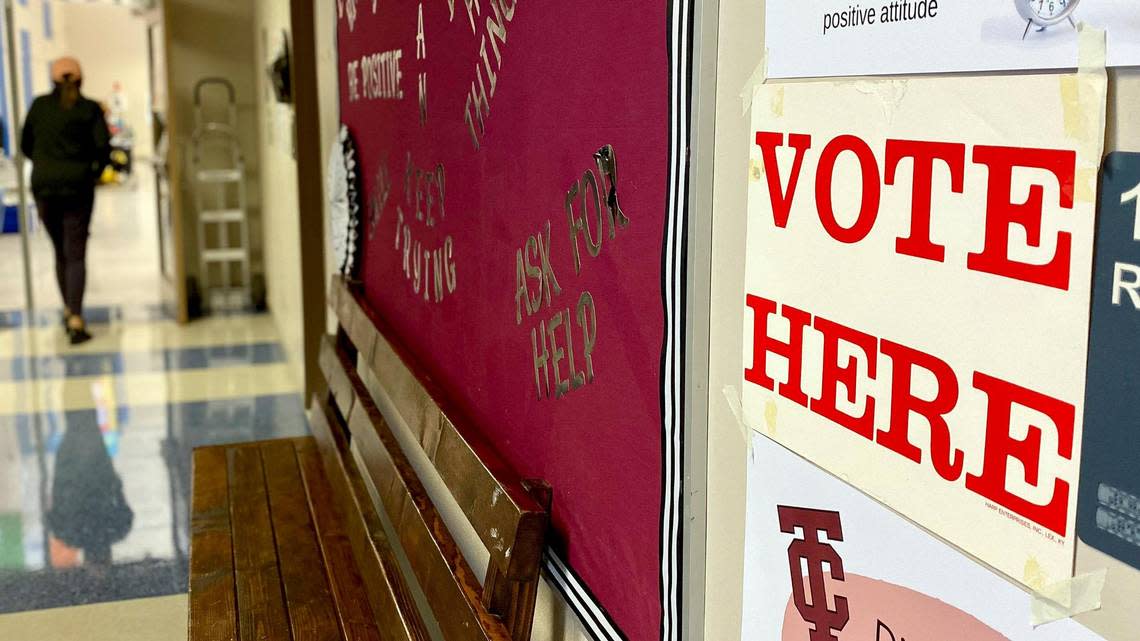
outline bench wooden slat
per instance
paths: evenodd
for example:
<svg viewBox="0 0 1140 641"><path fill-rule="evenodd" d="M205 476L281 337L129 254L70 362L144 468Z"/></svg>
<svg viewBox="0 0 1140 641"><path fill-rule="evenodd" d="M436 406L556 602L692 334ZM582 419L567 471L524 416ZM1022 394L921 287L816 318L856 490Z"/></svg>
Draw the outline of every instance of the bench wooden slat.
<svg viewBox="0 0 1140 641"><path fill-rule="evenodd" d="M488 612L481 602L481 584L459 550L411 466L404 456L389 428L369 399L358 397L349 420L350 429L367 467L384 499L384 506L400 537L403 548L448 641L509 640L511 636L500 621Z"/></svg>
<svg viewBox="0 0 1140 641"><path fill-rule="evenodd" d="M529 641L533 625L538 588L537 577L528 581L509 580L493 563L488 569L483 596L483 603L491 611L499 614L516 641ZM552 500L552 491L549 485L539 480L524 483L528 491L548 513ZM536 563L542 561L540 556ZM540 540L539 547L543 545Z"/></svg>
<svg viewBox="0 0 1140 641"><path fill-rule="evenodd" d="M323 468L318 448L313 440L305 439L297 443L297 455L309 505L320 542L328 580L331 586L337 614L346 641L380 641L381 637L369 601L359 597L367 593L364 581L358 569L343 517L336 505L337 499Z"/></svg>
<svg viewBox="0 0 1140 641"><path fill-rule="evenodd" d="M444 482L496 562L492 564L502 569L505 578L509 580L528 580L534 577L540 564L548 522L548 513L537 506L533 509L518 504L505 492L503 487L447 417L442 415L439 442L432 459Z"/></svg>
<svg viewBox="0 0 1140 641"><path fill-rule="evenodd" d="M268 499L261 456L256 446L234 447L227 450L231 520L233 536L233 553L236 582L237 619L240 639L289 639L290 631L283 598L276 554L270 520Z"/></svg>
<svg viewBox="0 0 1140 641"><path fill-rule="evenodd" d="M231 531L229 513L227 464L224 450L215 448L195 450L193 457L193 474L189 603L189 641L237 641L236 613Z"/></svg>
<svg viewBox="0 0 1140 641"><path fill-rule="evenodd" d="M321 346L324 353L332 352L340 370L332 375L348 377L355 392L348 424L353 440L360 452L383 505L401 539L401 545L448 641L475 641L479 640L510 641L511 636L500 620L490 613L481 602L481 585L459 550L398 443L345 354L337 350L327 338ZM333 364L333 356L323 356L321 362Z"/></svg>
<svg viewBox="0 0 1140 641"><path fill-rule="evenodd" d="M316 397L310 415L310 424L337 504L345 515L346 530L365 585L367 594L381 630L388 639L409 639L413 641L431 641L407 587L401 579L400 570L377 514L343 437L338 420L331 407Z"/></svg>
<svg viewBox="0 0 1140 641"><path fill-rule="evenodd" d="M286 599L287 611L294 641L324 641L338 636L340 631L332 595L326 578L322 552L310 512L295 450L295 441L279 441L261 443L260 451L264 467L274 536L278 557L284 561L279 566Z"/></svg>
<svg viewBox="0 0 1140 641"><path fill-rule="evenodd" d="M336 303L334 308L340 324L346 332L351 332L357 327L352 321L355 315L360 313L359 306L353 297L350 293L347 295L338 294L335 298ZM350 333L350 337L356 343L358 337L352 337ZM339 279L334 275L334 281ZM349 292L346 288L344 291Z"/></svg>
<svg viewBox="0 0 1140 641"><path fill-rule="evenodd" d="M368 345L361 355L372 352L372 357L364 361L439 472L444 482L473 526L504 578L511 581L528 581L535 578L541 558L549 514L524 489L521 481L494 450L479 435L456 424L441 407L441 394L435 393L429 381L420 381L409 366L407 357L385 338L380 328L386 328L385 324L342 278L334 277L332 288L338 315L355 346ZM330 381L336 380L339 389L343 389L344 366L337 368L336 360L322 351L322 367ZM347 370L352 371L355 365L349 362ZM336 397L341 402L342 392Z"/></svg>
<svg viewBox="0 0 1140 641"><path fill-rule="evenodd" d="M369 364L372 360L377 344L380 339L376 330L372 323L366 310L355 297L351 297L351 315L348 326L348 333L364 362Z"/></svg>
<svg viewBox="0 0 1140 641"><path fill-rule="evenodd" d="M339 360L335 351L322 349L318 356L318 364L325 377L328 387L343 415L347 416L351 409L355 396L344 370L339 364Z"/></svg>

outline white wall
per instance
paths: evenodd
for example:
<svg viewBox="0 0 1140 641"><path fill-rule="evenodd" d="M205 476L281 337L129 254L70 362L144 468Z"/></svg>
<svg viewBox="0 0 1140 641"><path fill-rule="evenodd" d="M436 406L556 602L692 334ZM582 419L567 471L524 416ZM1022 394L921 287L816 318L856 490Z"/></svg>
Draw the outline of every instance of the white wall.
<svg viewBox="0 0 1140 641"><path fill-rule="evenodd" d="M294 127L292 106L277 102L266 70L280 51L284 32L291 35L289 2L278 0L255 0L254 38L257 50L255 62L257 111L261 124L259 151L261 157L264 258L268 303L298 382L304 382L304 349L301 268L300 216L298 199L297 166L294 156Z"/></svg>
<svg viewBox="0 0 1140 641"><path fill-rule="evenodd" d="M60 3L54 0L13 0L15 59L10 61L5 32L1 56L6 66L2 93L9 102L8 109L16 108L21 115L26 113L26 107L35 96L49 92L51 88L49 68L52 61L61 55L64 49L62 42L66 24L66 16L59 14ZM30 73L30 94L25 79L25 50L23 43L25 33L28 41L27 53L29 53L27 69ZM49 7L51 29L49 33L44 17L45 4ZM11 77L14 73L18 84L17 96L12 96ZM2 13L0 14L0 28L7 29Z"/></svg>
<svg viewBox="0 0 1140 641"><path fill-rule="evenodd" d="M54 0L13 0L15 20L15 41L17 60L17 74L20 79L21 103L27 104L25 93L22 38L22 33L27 32L30 46L31 59L29 68L31 73L31 84L33 96L49 92L51 88L49 66L53 60L63 54L65 47L63 40L66 29L66 17L59 11L61 3ZM45 20L45 5L51 6L47 10L51 16L51 32L48 32Z"/></svg>
<svg viewBox="0 0 1140 641"><path fill-rule="evenodd" d="M743 369L741 302L743 297L748 163L751 140L749 114L742 114L740 93L764 55L764 0L720 1L714 178L711 353L708 398L710 409L708 468L708 511L705 640L727 641L740 638L747 452L745 438L722 393L726 385L740 388ZM1140 573L1112 560L1081 544L1078 549L1077 572L1088 572L1098 568L1109 567L1103 610L1076 618L1111 641L1132 641L1138 637L1130 612L1140 600ZM1106 151L1123 150L1140 151L1140 69L1110 71L1109 117Z"/></svg>
<svg viewBox="0 0 1140 641"><path fill-rule="evenodd" d="M337 19L335 3L322 0L313 0L318 58L317 63L317 80L318 86L322 153L327 154L338 137L340 125L338 57L337 44ZM327 235L331 228L330 211L326 198L323 218L326 235L324 244L326 259L326 282L335 269L335 261ZM336 324L335 312L327 308L327 328L330 332L335 330Z"/></svg>
<svg viewBox="0 0 1140 641"><path fill-rule="evenodd" d="M744 287L743 261L745 246L749 115L742 115L739 93L764 55L764 19L763 0L721 3L718 51L714 177L711 302L712 308L710 334L708 455L707 506L705 639L730 640L740 638L742 596L747 444L722 392L728 385L739 390L742 368L743 323L739 316Z"/></svg>
<svg viewBox="0 0 1140 641"><path fill-rule="evenodd" d="M152 152L151 129L149 114L149 70L146 21L142 18L134 16L128 8L104 3L56 3L55 14L63 24L63 28L57 27L58 48L64 53L76 57L82 64L84 71L83 92L91 99L105 103L110 99L114 83L119 82L127 99L126 123L134 130L136 154L149 156Z"/></svg>

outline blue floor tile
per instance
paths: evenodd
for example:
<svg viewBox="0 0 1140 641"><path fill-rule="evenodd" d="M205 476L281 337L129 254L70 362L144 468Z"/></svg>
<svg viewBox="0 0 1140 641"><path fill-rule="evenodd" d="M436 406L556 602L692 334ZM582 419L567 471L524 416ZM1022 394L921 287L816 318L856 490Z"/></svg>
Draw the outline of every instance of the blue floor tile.
<svg viewBox="0 0 1140 641"><path fill-rule="evenodd" d="M85 321L90 325L105 325L124 322L152 322L174 320L177 316L172 308L164 304L149 304L126 306L92 306L84 310ZM20 309L0 310L0 329L14 329L29 325L36 327L45 327L62 326L62 309L38 310L31 316L33 323L27 323L28 313ZM246 308L215 312L214 316L244 316L263 313L263 311Z"/></svg>
<svg viewBox="0 0 1140 641"><path fill-rule="evenodd" d="M84 310L84 317L89 324L100 325L126 321L149 322L174 319L174 315L168 306L157 304L124 307L120 306L92 306ZM62 325L62 309L55 310L38 310L31 317L33 321L30 325L37 327L47 327ZM11 329L25 326L28 315L25 310L0 310L0 329Z"/></svg>
<svg viewBox="0 0 1140 641"><path fill-rule="evenodd" d="M33 357L22 356L0 360L0 381L40 380L92 376L204 369L242 365L258 365L286 362L284 348L277 342L243 344L130 352L67 354Z"/></svg>

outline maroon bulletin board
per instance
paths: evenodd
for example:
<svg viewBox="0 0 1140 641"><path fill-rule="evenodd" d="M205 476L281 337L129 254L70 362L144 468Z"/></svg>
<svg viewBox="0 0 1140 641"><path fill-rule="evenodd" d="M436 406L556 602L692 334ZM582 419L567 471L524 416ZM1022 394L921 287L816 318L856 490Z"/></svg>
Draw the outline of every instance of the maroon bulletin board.
<svg viewBox="0 0 1140 641"><path fill-rule="evenodd" d="M680 638L684 340L690 10L688 2L580 2L520 3L516 0L437 0L430 2L337 0L342 118L358 148L364 200L361 278L368 302L391 323L395 336L520 475L548 480L553 489L553 541L544 561L549 576L596 639L651 641Z"/></svg>

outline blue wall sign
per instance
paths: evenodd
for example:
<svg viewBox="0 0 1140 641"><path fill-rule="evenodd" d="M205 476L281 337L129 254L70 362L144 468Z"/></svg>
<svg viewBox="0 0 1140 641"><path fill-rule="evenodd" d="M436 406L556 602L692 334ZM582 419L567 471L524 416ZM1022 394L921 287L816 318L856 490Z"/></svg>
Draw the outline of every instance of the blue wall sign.
<svg viewBox="0 0 1140 641"><path fill-rule="evenodd" d="M1109 155L1102 170L1092 301L1080 493L1078 507L1078 535L1086 543L1140 570L1140 154L1116 152Z"/></svg>

